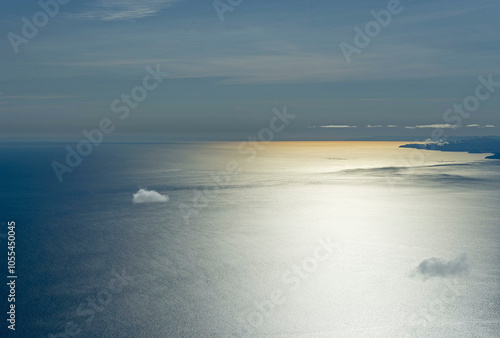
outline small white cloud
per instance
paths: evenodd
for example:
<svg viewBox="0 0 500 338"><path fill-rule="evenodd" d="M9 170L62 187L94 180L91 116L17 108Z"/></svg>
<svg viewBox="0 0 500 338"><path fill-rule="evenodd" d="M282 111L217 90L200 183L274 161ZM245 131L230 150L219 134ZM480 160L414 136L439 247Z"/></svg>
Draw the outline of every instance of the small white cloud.
<svg viewBox="0 0 500 338"><path fill-rule="evenodd" d="M480 127L480 125L478 124L471 124L469 125L466 126L470 128L476 127Z"/></svg>
<svg viewBox="0 0 500 338"><path fill-rule="evenodd" d="M486 125L485 128L495 128L495 125Z"/></svg>
<svg viewBox="0 0 500 338"><path fill-rule="evenodd" d="M133 203L139 204L144 203L163 203L168 201L169 197L166 195L162 195L157 192L153 190L141 189L139 189L137 193L133 194Z"/></svg>
<svg viewBox="0 0 500 338"><path fill-rule="evenodd" d="M341 125L324 125L320 126L320 128L357 128L357 126Z"/></svg>
<svg viewBox="0 0 500 338"><path fill-rule="evenodd" d="M397 125L387 125L387 128L396 128L399 126Z"/></svg>
<svg viewBox="0 0 500 338"><path fill-rule="evenodd" d="M380 125L367 125L366 128L381 128L384 126Z"/></svg>

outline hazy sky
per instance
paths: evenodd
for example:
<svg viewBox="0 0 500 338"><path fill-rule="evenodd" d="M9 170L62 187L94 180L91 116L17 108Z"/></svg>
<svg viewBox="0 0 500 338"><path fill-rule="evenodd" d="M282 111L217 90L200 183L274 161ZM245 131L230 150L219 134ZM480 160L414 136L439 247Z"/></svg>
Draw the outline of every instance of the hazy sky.
<svg viewBox="0 0 500 338"><path fill-rule="evenodd" d="M355 25L364 30L366 22L374 20L370 12L387 9L389 1L275 0L223 0L222 4L234 3L221 20L211 0L113 0L69 1L32 37L17 45L16 54L8 35L9 31L22 37L23 16L33 23L33 15L42 9L35 0L2 1L1 18L0 137L30 139L44 137L52 139L81 137L81 129L98 127L100 119L108 117L116 123L116 129L108 140L197 139L234 139L256 134L262 128L268 126L274 108L287 107L288 112L298 116L277 139L343 139L376 136L430 135L434 127L444 128L449 135L500 135L500 85L467 117L462 119L462 129L450 129L455 112L448 115L449 121L443 120L443 113L475 93L479 75L500 82L500 4L497 0L453 1L403 0L388 24L347 62L339 46L343 42L354 46ZM170 75L121 121L110 107L111 103L142 83L148 65L154 69L157 65Z"/></svg>

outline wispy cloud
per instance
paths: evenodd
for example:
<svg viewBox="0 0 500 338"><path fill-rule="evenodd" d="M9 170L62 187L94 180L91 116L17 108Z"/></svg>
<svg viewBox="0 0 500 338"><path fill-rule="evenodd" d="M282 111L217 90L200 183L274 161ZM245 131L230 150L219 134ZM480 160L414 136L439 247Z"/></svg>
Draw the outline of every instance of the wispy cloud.
<svg viewBox="0 0 500 338"><path fill-rule="evenodd" d="M445 124L431 124L429 125L425 125L407 126L404 128L409 129L427 129L425 128L434 129L446 129L455 128L459 127L457 125Z"/></svg>
<svg viewBox="0 0 500 338"><path fill-rule="evenodd" d="M460 126L448 124L430 124L428 125L402 126L400 128L411 129L450 129L457 128ZM318 126L310 126L307 128L358 128L358 126L344 125L322 125ZM391 124L386 126L380 125L372 125L368 124L363 128L399 128L398 125ZM465 127L472 128L496 128L496 125L488 125L470 124Z"/></svg>
<svg viewBox="0 0 500 338"><path fill-rule="evenodd" d="M432 124L430 125L423 125L409 126L405 126L406 129L449 129L461 127L457 125L443 124ZM484 126L477 124L470 124L465 127L470 128L495 128L495 126L493 125L484 125Z"/></svg>
<svg viewBox="0 0 500 338"><path fill-rule="evenodd" d="M471 124L466 126L469 128L495 128L495 125L484 125L484 126L477 124Z"/></svg>
<svg viewBox="0 0 500 338"><path fill-rule="evenodd" d="M41 96L33 95L21 95L5 96L1 96L0 94L0 100L6 99L25 100L53 100L71 98L76 98L81 97L83 96L71 95L45 95Z"/></svg>
<svg viewBox="0 0 500 338"><path fill-rule="evenodd" d="M354 66L346 66L344 59L336 58L323 51L317 50L309 51L307 46L300 43L293 47L283 47L277 50L268 46L269 42L260 42L266 40L265 31L246 28L235 31L210 31L210 34L202 32L194 38L183 31L176 30L170 34L176 38L160 36L155 31L147 36L140 36L141 43L149 42L156 55L163 55L163 51L154 49L160 43L164 45L173 44L179 47L166 54L164 59L142 55L142 50L136 51L130 55L128 50L123 53L100 51L83 58L77 55L65 60L57 60L43 63L47 65L56 66L98 67L115 68L138 64L145 64L148 59L157 59L155 63L162 63L169 70L171 79L188 79L213 78L223 84L276 84L299 83L322 83L344 81L386 79L417 78L436 77L440 71L430 62L419 66L416 71L412 65L420 59L436 59L430 57L433 53L402 50L395 51L398 60L406 60L406 63L388 61L380 55L371 57L365 63L359 63ZM238 41L248 39L248 44L238 49L224 49L224 56L213 54L220 51L205 46L205 41L211 41L217 35L221 41L227 41L228 45L240 43ZM119 35L116 40L123 41L138 38L134 35ZM389 68L395 71L390 72L380 70ZM54 45L54 51L63 47ZM187 50L186 55L177 52ZM124 48L120 45L117 50Z"/></svg>
<svg viewBox="0 0 500 338"><path fill-rule="evenodd" d="M319 126L310 126L310 128L357 128L357 126L343 125L323 125Z"/></svg>
<svg viewBox="0 0 500 338"><path fill-rule="evenodd" d="M163 9L171 6L180 0L98 0L93 4L91 4L88 10L77 14L77 17L85 19L111 21L124 20L129 20L142 18L152 16L156 14Z"/></svg>

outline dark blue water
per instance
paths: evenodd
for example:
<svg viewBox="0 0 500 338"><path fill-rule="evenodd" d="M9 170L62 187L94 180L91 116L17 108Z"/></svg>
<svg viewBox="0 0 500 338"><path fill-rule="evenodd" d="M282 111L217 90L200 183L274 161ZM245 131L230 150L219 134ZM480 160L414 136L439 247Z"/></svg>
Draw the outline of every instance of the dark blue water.
<svg viewBox="0 0 500 338"><path fill-rule="evenodd" d="M145 336L152 324L148 321L163 321L160 312L154 310L154 294L148 294L153 278L156 289L171 282L167 275L156 281L152 268L157 254L154 250L160 240L158 233L175 222L172 210L159 205L145 206L139 215L131 202L133 193L140 187L154 186L156 190L171 192L185 189L174 174L167 178L155 171L182 165L183 156L172 147L167 151L160 151L154 146L104 146L94 151L73 173L65 175L65 181L59 183L51 167L52 160L63 161L65 154L64 145L42 146L17 145L0 147L1 177L0 197L2 232L6 234L6 221L16 221L17 241L17 323L16 336L35 337L64 331L66 323L73 321L79 325L81 336L100 336L113 333L123 336ZM76 308L89 297L95 298L114 277L113 272L121 273L124 269L127 275L139 276L118 294L100 311L94 309L95 317L90 314L78 315ZM2 238L2 252L6 253L6 241ZM81 312L93 310L90 305L85 305ZM160 268L167 269L169 264L165 260ZM175 317L180 312L172 310L169 315ZM148 315L136 317L137 312ZM6 300L1 303L6 307Z"/></svg>

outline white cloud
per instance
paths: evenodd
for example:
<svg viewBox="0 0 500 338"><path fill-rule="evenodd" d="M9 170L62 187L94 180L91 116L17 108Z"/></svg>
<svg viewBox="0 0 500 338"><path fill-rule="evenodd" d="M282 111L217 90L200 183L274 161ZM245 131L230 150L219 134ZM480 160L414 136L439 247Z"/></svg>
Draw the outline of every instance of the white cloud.
<svg viewBox="0 0 500 338"><path fill-rule="evenodd" d="M486 125L482 126L478 124L469 124L471 125L467 125L467 127L476 128L495 128L495 126L493 125Z"/></svg>
<svg viewBox="0 0 500 338"><path fill-rule="evenodd" d="M387 128L396 128L399 126L397 125L387 125Z"/></svg>
<svg viewBox="0 0 500 338"><path fill-rule="evenodd" d="M410 126L406 126L403 128L410 129L421 129L425 128L434 129L454 129L459 127L461 127L457 125L445 124L433 124L429 125L422 125ZM466 127L471 128L495 128L495 126L493 125L487 125L483 126L478 124L468 124L470 125L466 125Z"/></svg>
<svg viewBox="0 0 500 338"><path fill-rule="evenodd" d="M433 124L429 125L425 125L407 126L404 128L409 129L420 129L425 128L436 129L440 128L441 129L445 129L456 128L459 126L448 124Z"/></svg>
<svg viewBox="0 0 500 338"><path fill-rule="evenodd" d="M139 204L144 203L160 203L167 202L170 198L166 195L162 195L157 192L153 190L141 189L139 189L137 193L133 194L133 203Z"/></svg>
<svg viewBox="0 0 500 338"><path fill-rule="evenodd" d="M95 20L113 21L120 20L126 20L137 19L155 15L156 14L163 9L169 7L178 0L98 0L93 4L91 5L91 9L77 15L79 18Z"/></svg>
<svg viewBox="0 0 500 338"><path fill-rule="evenodd" d="M1 96L0 94L0 99L5 99L26 100L53 100L71 98L80 98L83 96L69 95L44 95L46 96L38 95L21 95L5 96Z"/></svg>
<svg viewBox="0 0 500 338"><path fill-rule="evenodd" d="M318 127L322 128L357 128L357 126L341 125L323 125Z"/></svg>
<svg viewBox="0 0 500 338"><path fill-rule="evenodd" d="M463 274L467 272L469 268L467 260L467 256L464 252L462 255L453 260L448 261L444 261L438 258L434 257L423 261L412 271L411 276L415 277L419 275L425 279L433 277L445 277L459 275Z"/></svg>
<svg viewBox="0 0 500 338"><path fill-rule="evenodd" d="M380 125L367 125L366 128L381 128L384 126Z"/></svg>

